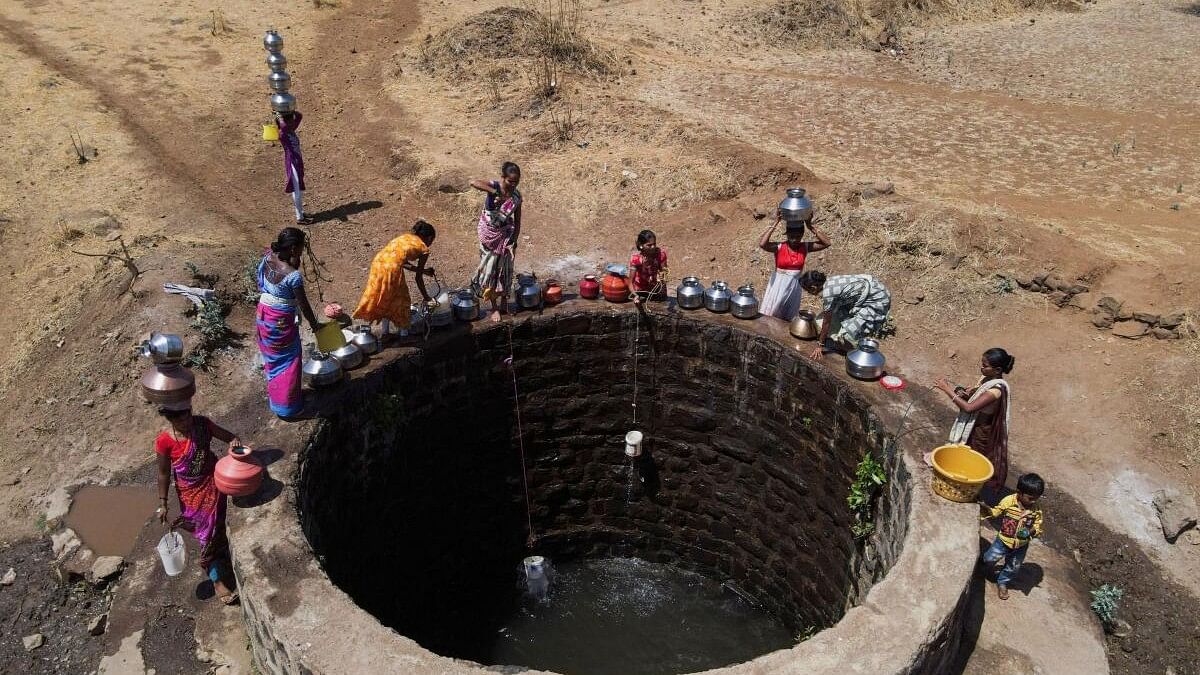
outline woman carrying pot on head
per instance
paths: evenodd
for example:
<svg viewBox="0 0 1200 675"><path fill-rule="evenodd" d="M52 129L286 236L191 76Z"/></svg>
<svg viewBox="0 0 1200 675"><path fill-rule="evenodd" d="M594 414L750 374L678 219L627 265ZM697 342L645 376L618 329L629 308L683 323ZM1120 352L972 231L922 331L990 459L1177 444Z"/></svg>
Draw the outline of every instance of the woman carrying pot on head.
<svg viewBox="0 0 1200 675"><path fill-rule="evenodd" d="M411 321L411 298L404 272L407 268L415 273L415 281L424 301L428 302L431 298L424 284L424 277L434 275L434 269L426 266L430 248L436 236L435 227L423 220L418 220L409 232L395 238L376 254L371 265L367 285L353 314L354 318L370 322L383 321L383 338L388 339L391 333L389 323L397 326L401 338L407 337Z"/></svg>
<svg viewBox="0 0 1200 675"><path fill-rule="evenodd" d="M285 419L299 415L303 411L302 382L302 347L296 317L299 309L315 334L320 326L307 298L300 269L302 256L306 243L306 234L298 228L289 227L282 230L258 265L256 274L260 295L256 311L257 342L263 358L270 409L278 416Z"/></svg>
<svg viewBox="0 0 1200 675"><path fill-rule="evenodd" d="M1011 396L1009 383L1002 377L1012 371L1016 359L1002 348L991 348L982 355L980 365L981 376L973 388L953 387L944 377L937 380L933 386L948 395L959 411L949 436L949 443L965 444L987 457L993 466L994 474L984 488L993 494L1005 486L1008 468L1008 434L1010 418ZM931 463L931 452L925 455L926 463Z"/></svg>
<svg viewBox="0 0 1200 675"><path fill-rule="evenodd" d="M827 276L819 271L810 271L802 274L799 283L806 292L820 295L822 307L819 338L816 346L809 356L814 359L822 358L827 340L832 340L833 349L844 352L852 350L862 338L877 334L884 324L890 311L891 301L889 290L875 276L862 274Z"/></svg>
<svg viewBox="0 0 1200 675"><path fill-rule="evenodd" d="M782 216L777 216L776 221L760 236L759 245L761 249L774 255L775 269L771 276L760 307L760 313L789 321L793 320L800 308L803 290L799 280L808 254L826 249L830 246L829 240L812 226L811 219L787 222L785 240L781 242L771 241L771 236L782 220ZM805 243L804 234L806 226L817 239Z"/></svg>
<svg viewBox="0 0 1200 675"><path fill-rule="evenodd" d="M506 162L502 165L500 181L472 180L470 186L488 194L477 225L481 258L479 265L471 282L472 289L476 296L488 301L492 306L491 321L499 321L502 312L507 312L507 299L511 289L515 252L520 235L522 198L518 188L522 172L516 163Z"/></svg>
<svg viewBox="0 0 1200 675"><path fill-rule="evenodd" d="M297 130L303 118L302 114L297 111L276 112L275 116L279 132L279 140L283 150L285 174L285 192L292 195L297 223L307 223L312 221L304 214L303 203L303 191L305 190L303 157Z"/></svg>
<svg viewBox="0 0 1200 675"><path fill-rule="evenodd" d="M168 524L168 498L170 485L174 482L181 512L171 525L172 529L183 529L195 536L200 548L200 566L213 585L215 593L225 605L236 604L239 595L224 582L232 573L225 524L228 497L218 491L214 479L217 457L211 448L212 438L227 442L231 448L243 445L237 436L203 416L193 415L190 399L182 402L160 406L158 412L168 421L168 427L159 434L155 442L155 453L157 458L159 506L155 513L161 523Z"/></svg>

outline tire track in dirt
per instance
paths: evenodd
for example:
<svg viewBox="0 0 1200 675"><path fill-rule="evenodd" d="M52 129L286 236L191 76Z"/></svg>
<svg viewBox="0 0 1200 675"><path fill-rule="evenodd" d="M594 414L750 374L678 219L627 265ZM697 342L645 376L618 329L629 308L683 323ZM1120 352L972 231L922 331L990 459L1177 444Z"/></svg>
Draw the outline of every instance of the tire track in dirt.
<svg viewBox="0 0 1200 675"><path fill-rule="evenodd" d="M251 231L245 217L238 214L255 211L246 205L232 179L223 182L218 193L211 184L220 173L215 172L199 172L182 157L191 156L211 156L212 145L197 147L179 143L168 144L164 138L177 139L185 135L177 133L168 135L171 124L164 123L162 131L141 121L156 118L148 109L125 97L112 94L117 89L93 75L94 71L74 62L36 37L34 31L25 23L0 16L0 35L28 57L38 61L88 90L108 109L116 113L123 128L127 130L150 164L155 165L183 192L196 191L196 201L212 209L226 221L238 225L236 233L249 238ZM175 126L189 124L189 120L173 120ZM230 208L230 198L238 208Z"/></svg>

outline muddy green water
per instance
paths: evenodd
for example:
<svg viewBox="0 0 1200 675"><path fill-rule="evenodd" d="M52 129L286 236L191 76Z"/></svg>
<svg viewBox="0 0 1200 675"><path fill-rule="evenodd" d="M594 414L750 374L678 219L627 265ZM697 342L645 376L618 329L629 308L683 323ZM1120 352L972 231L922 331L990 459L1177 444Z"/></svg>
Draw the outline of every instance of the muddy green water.
<svg viewBox="0 0 1200 675"><path fill-rule="evenodd" d="M777 621L713 580L671 567L634 559L618 558L572 562L556 565L548 599L539 602L528 597L499 631L488 663L499 665L516 665L578 675L662 675L693 672L741 662L794 644L793 636Z"/></svg>

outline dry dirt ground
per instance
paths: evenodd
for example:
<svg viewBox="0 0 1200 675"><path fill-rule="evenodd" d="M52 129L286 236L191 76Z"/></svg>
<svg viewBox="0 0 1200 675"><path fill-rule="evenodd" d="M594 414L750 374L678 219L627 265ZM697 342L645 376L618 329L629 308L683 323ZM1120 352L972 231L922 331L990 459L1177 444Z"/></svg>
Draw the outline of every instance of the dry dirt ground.
<svg viewBox="0 0 1200 675"><path fill-rule="evenodd" d="M569 280L627 256L637 230L651 226L672 255L672 273L764 285L771 261L753 246L784 186L803 183L813 194L834 246L809 264L833 272L872 271L894 291L897 334L883 345L890 359L917 385L943 374L967 382L982 350L999 344L1015 354L1012 462L1047 478L1048 543L1030 554L1044 574L1030 592L1001 604L988 594L971 672L1066 672L1061 648L1044 636L1057 629L1073 636L1072 672L1136 672L1196 672L1197 612L1200 545L1165 542L1149 500L1163 486L1195 494L1200 460L1200 349L1196 340L1125 339L1091 325L1089 310L1105 294L1146 315L1200 311L1195 270L1200 136L1199 5L1181 0L1104 0L1068 10L1024 11L999 2L901 20L881 46L866 29L816 21L811 30L829 40L792 40L755 23L776 2L743 0L659 2L587 0L552 63L553 92L546 92L535 2L444 2L325 0L269 8L243 0L138 2L8 0L0 5L0 287L6 312L0 330L0 497L4 557L45 587L42 550L30 540L56 528L74 487L132 475L147 464L159 422L138 397L133 344L151 330L172 330L196 341L183 301L160 292L163 281L194 283L190 262L235 299L245 283L245 264L289 218L277 147L257 139L266 114L260 34L268 25L281 29L301 109L314 247L328 267L323 297L352 305L374 250L421 215L440 227L432 260L448 283L461 284L473 269L476 195L464 192L467 177L490 177L504 159L522 164L527 211L518 267ZM198 601L135 563L112 603L137 616L183 617L117 625L82 654L153 668L163 631L190 632L245 669L235 616ZM265 416L236 406L261 388L251 339L216 356L200 377L199 406L251 440ZM1086 608L1088 588L1124 582L1131 606L1155 605L1165 619L1128 616L1135 638L1104 638ZM1013 282L1046 271L1091 290L1063 308ZM4 648L4 670L61 671L62 645L48 644L33 652ZM132 287L122 264L75 253L116 253L123 242L141 273ZM233 302L227 322L243 335L253 329L249 305ZM169 669L201 673L216 666L188 660ZM1065 548L1052 543L1086 531L1090 537Z"/></svg>

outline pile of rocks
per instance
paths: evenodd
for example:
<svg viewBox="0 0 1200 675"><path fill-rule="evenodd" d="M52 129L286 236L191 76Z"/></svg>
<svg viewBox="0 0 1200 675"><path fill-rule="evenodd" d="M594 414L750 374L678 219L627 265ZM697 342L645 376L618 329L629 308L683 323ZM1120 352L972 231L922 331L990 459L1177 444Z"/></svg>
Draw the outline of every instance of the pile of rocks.
<svg viewBox="0 0 1200 675"><path fill-rule="evenodd" d="M1111 330L1114 335L1130 339L1138 339L1149 336L1159 339L1178 339L1190 336L1186 312L1180 310L1164 314L1138 310L1118 299L1111 296L1104 296L1096 300L1087 285L1077 281L1065 280L1055 274L1047 272L1037 274L1015 273L1010 278L1022 289L1047 295L1049 300L1059 307L1069 307L1090 312L1092 325L1102 330Z"/></svg>
<svg viewBox="0 0 1200 675"><path fill-rule="evenodd" d="M1182 311L1176 311L1166 314L1157 314L1150 312L1138 311L1112 296L1103 296L1091 310L1093 325L1100 329L1110 329L1114 335L1130 339L1138 339L1150 335L1158 339L1177 339L1186 337L1188 331L1185 325L1186 313Z"/></svg>
<svg viewBox="0 0 1200 675"><path fill-rule="evenodd" d="M1060 307L1077 304L1080 300L1074 300L1078 297L1086 303L1086 296L1089 296L1089 287L1076 281L1064 280L1056 274L1050 273L1031 274L1015 273L1012 278L1021 288L1033 292L1047 294L1051 302Z"/></svg>

